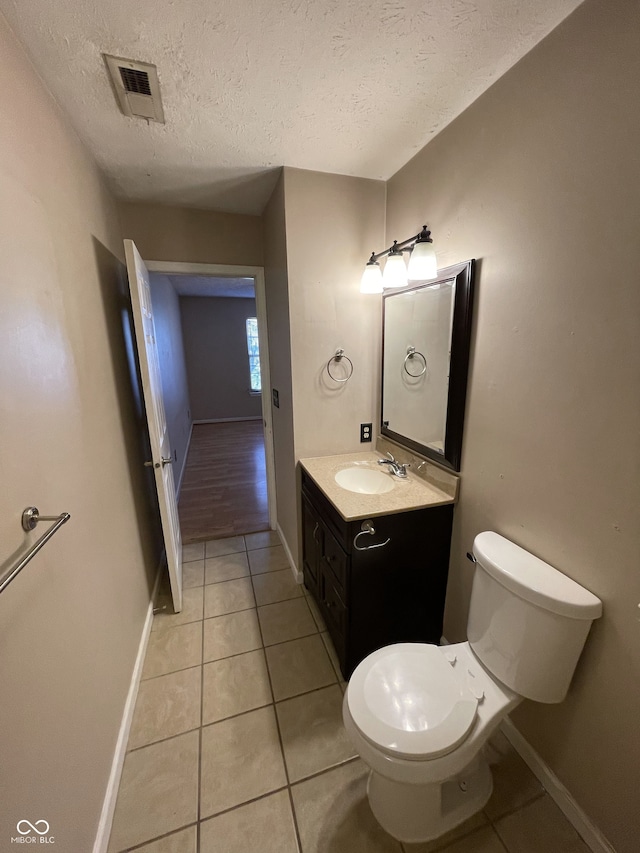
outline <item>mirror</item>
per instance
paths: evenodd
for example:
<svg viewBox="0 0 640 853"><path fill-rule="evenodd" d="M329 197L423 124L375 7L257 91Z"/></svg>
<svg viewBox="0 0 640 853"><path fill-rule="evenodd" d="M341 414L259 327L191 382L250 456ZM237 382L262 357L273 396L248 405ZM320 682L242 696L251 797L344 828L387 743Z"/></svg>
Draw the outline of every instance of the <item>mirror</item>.
<svg viewBox="0 0 640 853"><path fill-rule="evenodd" d="M395 441L456 471L460 470L461 450L468 368L475 260L439 270L437 279L429 282L416 282L405 288L383 293L382 418L381 433Z"/></svg>

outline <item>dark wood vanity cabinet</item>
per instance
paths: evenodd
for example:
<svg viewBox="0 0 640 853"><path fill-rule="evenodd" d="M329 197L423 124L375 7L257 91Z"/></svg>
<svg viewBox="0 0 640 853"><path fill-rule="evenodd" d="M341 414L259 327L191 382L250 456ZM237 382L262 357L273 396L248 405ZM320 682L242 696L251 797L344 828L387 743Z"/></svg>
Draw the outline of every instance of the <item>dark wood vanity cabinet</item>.
<svg viewBox="0 0 640 853"><path fill-rule="evenodd" d="M357 664L375 649L396 642L440 643L449 560L453 505L439 506L371 518L376 534L363 534L353 543L365 520L345 521L307 473L303 469L302 478L303 569L305 585L317 602L335 646L345 678L349 678Z"/></svg>

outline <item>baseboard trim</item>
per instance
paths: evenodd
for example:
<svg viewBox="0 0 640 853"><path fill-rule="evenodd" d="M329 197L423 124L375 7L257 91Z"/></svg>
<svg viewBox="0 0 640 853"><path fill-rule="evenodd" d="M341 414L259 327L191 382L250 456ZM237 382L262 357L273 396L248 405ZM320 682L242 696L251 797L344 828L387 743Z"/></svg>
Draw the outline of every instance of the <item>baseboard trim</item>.
<svg viewBox="0 0 640 853"><path fill-rule="evenodd" d="M280 538L294 577L294 580L300 585L303 581L303 574L298 570L290 548L285 536L284 535L281 527L278 523L276 526L276 530Z"/></svg>
<svg viewBox="0 0 640 853"><path fill-rule="evenodd" d="M193 425L201 424L224 423L228 422L249 421L262 421L262 415L258 416L234 417L210 419L198 419L193 421Z"/></svg>
<svg viewBox="0 0 640 853"><path fill-rule="evenodd" d="M555 774L518 730L510 719L506 717L501 726L501 730L566 817L593 853L615 853L614 848L579 805L572 795Z"/></svg>
<svg viewBox="0 0 640 853"><path fill-rule="evenodd" d="M162 561L157 572L155 583L144 624L124 709L98 826L96 837L93 848L93 853L106 853L107 851L126 751L134 711L147 647L152 627L153 611L162 570Z"/></svg>
<svg viewBox="0 0 640 853"><path fill-rule="evenodd" d="M176 491L176 502L179 498L184 475L186 468L186 464L191 441L192 437L193 429L194 422L192 420L191 424L188 438L185 449L184 456L180 473L177 484Z"/></svg>

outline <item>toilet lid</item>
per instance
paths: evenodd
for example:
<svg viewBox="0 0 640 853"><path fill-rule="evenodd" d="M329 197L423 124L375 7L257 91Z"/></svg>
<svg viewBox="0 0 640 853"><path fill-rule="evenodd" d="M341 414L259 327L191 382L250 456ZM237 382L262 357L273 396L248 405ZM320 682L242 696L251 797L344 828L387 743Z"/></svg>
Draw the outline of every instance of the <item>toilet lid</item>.
<svg viewBox="0 0 640 853"><path fill-rule="evenodd" d="M368 656L355 670L348 685L347 700L352 719L365 737L379 747L405 758L435 758L451 751L464 740L475 719L478 702L466 686L455 677L453 669L435 645L404 643L385 647Z"/></svg>

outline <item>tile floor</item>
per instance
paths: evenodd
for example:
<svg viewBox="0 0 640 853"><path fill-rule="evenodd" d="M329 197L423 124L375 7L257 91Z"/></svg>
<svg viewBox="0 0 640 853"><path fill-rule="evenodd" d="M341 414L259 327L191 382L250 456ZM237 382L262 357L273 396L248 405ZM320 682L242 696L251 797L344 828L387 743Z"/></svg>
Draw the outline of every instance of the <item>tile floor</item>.
<svg viewBox="0 0 640 853"><path fill-rule="evenodd" d="M493 739L494 793L485 810L437 842L403 846L385 833L371 816L366 797L366 769L348 742L341 722L342 682L331 641L311 598L294 582L277 535L267 532L184 546L184 608L180 614L161 613L154 618L120 786L108 853L308 853L425 853L442 850L455 853L589 853L586 846L503 736Z"/></svg>

